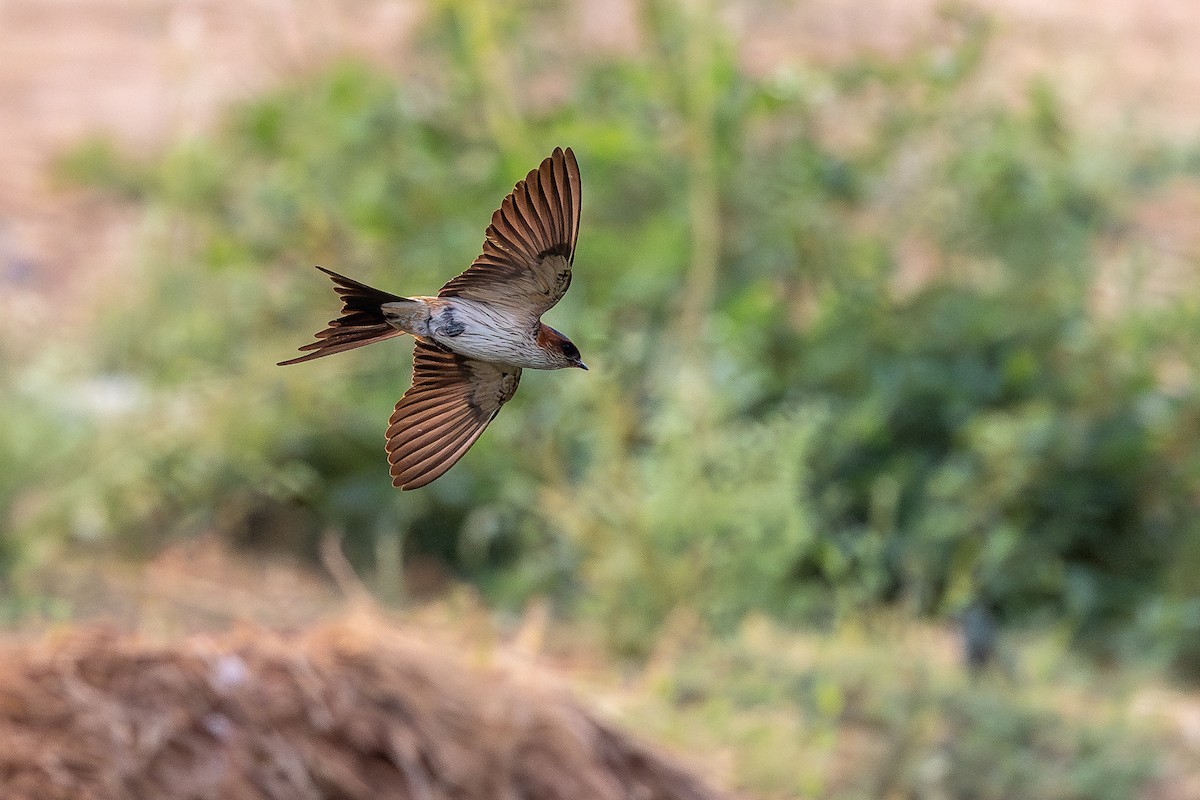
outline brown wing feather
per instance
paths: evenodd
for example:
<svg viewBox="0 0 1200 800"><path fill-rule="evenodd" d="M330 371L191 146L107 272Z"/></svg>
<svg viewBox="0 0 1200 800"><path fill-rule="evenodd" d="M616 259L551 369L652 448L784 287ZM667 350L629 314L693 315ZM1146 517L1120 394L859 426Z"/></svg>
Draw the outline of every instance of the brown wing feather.
<svg viewBox="0 0 1200 800"><path fill-rule="evenodd" d="M572 150L557 149L516 185L495 213L487 230L482 253L468 269L442 287L439 294L503 304L539 316L559 301L569 286L579 225L581 204L581 184L578 166Z"/></svg>
<svg viewBox="0 0 1200 800"><path fill-rule="evenodd" d="M389 421L386 447L394 486L404 489L414 489L426 485L442 475L466 452L516 390L522 370L467 358L441 349L425 341L418 341L414 357L413 384L399 401Z"/></svg>

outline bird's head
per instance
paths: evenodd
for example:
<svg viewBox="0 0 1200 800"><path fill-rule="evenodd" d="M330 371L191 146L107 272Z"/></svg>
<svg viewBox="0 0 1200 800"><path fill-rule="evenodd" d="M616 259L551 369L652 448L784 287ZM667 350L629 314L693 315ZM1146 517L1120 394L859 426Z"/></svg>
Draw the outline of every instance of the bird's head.
<svg viewBox="0 0 1200 800"><path fill-rule="evenodd" d="M552 369L573 368L588 369L582 360L578 348L566 337L556 330L543 324L538 330L537 339L538 345L546 356Z"/></svg>

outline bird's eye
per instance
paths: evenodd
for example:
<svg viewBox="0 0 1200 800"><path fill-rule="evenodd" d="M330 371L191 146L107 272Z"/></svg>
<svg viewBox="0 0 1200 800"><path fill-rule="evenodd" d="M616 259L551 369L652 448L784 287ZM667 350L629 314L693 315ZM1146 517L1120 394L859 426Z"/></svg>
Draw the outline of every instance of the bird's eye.
<svg viewBox="0 0 1200 800"><path fill-rule="evenodd" d="M580 355L579 351L573 343L569 342L564 342L562 345L562 351L564 355L570 358L578 358Z"/></svg>

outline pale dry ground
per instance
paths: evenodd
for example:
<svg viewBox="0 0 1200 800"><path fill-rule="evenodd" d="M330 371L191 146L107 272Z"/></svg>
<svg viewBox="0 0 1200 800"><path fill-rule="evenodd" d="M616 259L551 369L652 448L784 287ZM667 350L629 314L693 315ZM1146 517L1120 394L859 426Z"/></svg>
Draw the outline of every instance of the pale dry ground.
<svg viewBox="0 0 1200 800"><path fill-rule="evenodd" d="M27 330L46 320L86 321L93 301L112 295L134 255L134 219L131 213L88 193L59 188L48 169L54 158L88 135L107 134L135 150L149 150L208 129L222 107L351 50L393 66L402 54L420 8L414 3L359 0L187 0L0 0L0 311L15 330ZM63 304L72 308L61 320Z"/></svg>

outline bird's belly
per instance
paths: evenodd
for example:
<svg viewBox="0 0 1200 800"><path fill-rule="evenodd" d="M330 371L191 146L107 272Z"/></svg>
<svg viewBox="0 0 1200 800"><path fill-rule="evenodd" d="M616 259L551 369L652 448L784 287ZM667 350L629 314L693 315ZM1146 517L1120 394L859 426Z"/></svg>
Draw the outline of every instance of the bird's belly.
<svg viewBox="0 0 1200 800"><path fill-rule="evenodd" d="M461 355L485 361L523 366L532 366L526 363L530 357L526 336L519 337L508 331L488 330L472 330L468 328L456 336L433 336L436 342Z"/></svg>
<svg viewBox="0 0 1200 800"><path fill-rule="evenodd" d="M439 344L459 354L480 360L523 367L544 368L541 362L544 358L533 337L529 320L516 320L498 310L483 304L457 299L453 304L447 304L432 314L429 337Z"/></svg>

